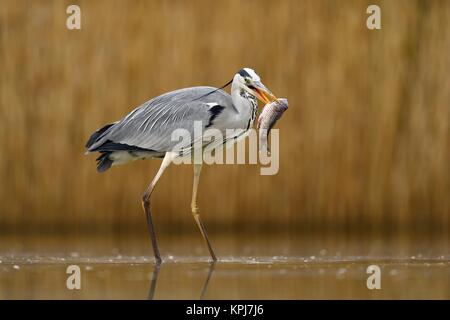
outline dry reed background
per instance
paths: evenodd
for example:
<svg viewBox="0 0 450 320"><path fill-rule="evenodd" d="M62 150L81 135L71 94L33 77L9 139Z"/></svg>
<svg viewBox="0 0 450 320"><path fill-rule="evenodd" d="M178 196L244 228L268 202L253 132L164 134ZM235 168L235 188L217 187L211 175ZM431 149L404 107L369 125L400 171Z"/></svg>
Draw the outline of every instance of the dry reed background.
<svg viewBox="0 0 450 320"><path fill-rule="evenodd" d="M258 165L234 165L205 167L202 174L199 200L201 211L209 228L261 230L270 225L294 232L300 229L380 230L385 229L448 233L450 205L450 74L450 1L124 1L30 1L2 0L0 7L0 219L0 231L105 230L115 231L138 230L145 233L145 221L140 205L140 195L158 168L160 161L142 161L119 167L101 175L95 172L94 156L84 157L84 144L90 133L102 125L120 118L139 104L160 93L187 86L224 84L242 66L252 66L276 95L290 99L290 109L279 123L281 143L280 170L276 176L260 176ZM191 166L172 166L167 170L154 195L153 206L158 227L167 231L196 230L190 214ZM366 9L370 3L381 4L383 27L382 31L370 31L365 27ZM80 4L82 12L82 31L68 31L65 26L66 7L72 3Z"/></svg>

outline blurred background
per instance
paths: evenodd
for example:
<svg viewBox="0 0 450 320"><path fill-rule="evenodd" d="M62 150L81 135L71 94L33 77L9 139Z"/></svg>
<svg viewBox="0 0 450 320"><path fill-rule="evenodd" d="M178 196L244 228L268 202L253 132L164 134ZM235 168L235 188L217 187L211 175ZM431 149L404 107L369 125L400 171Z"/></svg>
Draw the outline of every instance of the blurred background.
<svg viewBox="0 0 450 320"><path fill-rule="evenodd" d="M95 155L84 156L84 145L90 134L102 125L119 119L140 104L159 94L179 88L200 85L221 86L243 66L253 67L275 94L289 99L290 109L276 126L280 129L280 170L276 176L259 176L259 165L217 165L204 167L200 186L199 205L210 230L249 230L281 229L288 233L303 229L362 231L448 232L450 204L450 76L450 1L376 1L382 7L382 30L372 31L366 28L366 8L372 1L135 1L75 1L81 7L82 30L66 29L66 9L73 1L3 1L0 10L0 171L0 232L67 231L145 232L145 221L139 198L159 166L160 160L140 161L99 174L95 170ZM156 224L165 232L196 231L190 211L192 168L188 166L173 166L168 169L155 192L153 202Z"/></svg>
<svg viewBox="0 0 450 320"><path fill-rule="evenodd" d="M184 87L201 85L222 86L242 67L253 67L276 96L289 98L289 109L275 127L280 129L280 172L275 176L260 176L260 165L219 165L203 167L198 204L218 256L297 256L290 266L277 265L274 271L259 269L250 284L233 277L237 271L230 267L216 275L216 286L209 297L224 298L345 298L378 297L365 289L365 264L350 267L342 262L369 259L440 259L433 272L428 265L388 265L386 271L397 280L386 284L392 289L382 297L448 298L448 245L450 201L450 1L429 0L351 1L254 1L143 1L107 0L85 1L0 1L0 195L0 264L10 263L0 274L0 298L75 297L117 298L125 291L132 298L145 296L146 279L153 279L147 266L151 252L140 201L142 193L158 169L161 160L143 161L115 167L103 174L96 173L95 155L84 156L84 145L91 133L105 124L120 119L138 105L162 93ZM163 254L208 254L190 212L192 166L170 166L158 184L151 203ZM80 259L89 264L104 253L112 264L126 254L125 263L135 263L134 256L144 255L141 271L130 271L129 290L123 291L123 271L110 267L96 273L97 282L89 282L94 290L75 295L64 288L65 271L51 272L44 268L22 267L30 262L54 263ZM204 270L196 265L164 272L167 285L160 284L161 297L190 297L201 288L195 278L205 278ZM382 30L366 29L366 9L371 3L381 6ZM72 3L81 6L81 30L66 29L66 7ZM181 288L175 277L192 280ZM34 290L29 289L41 282L29 279L41 279L46 285ZM306 264L320 257L325 265ZM353 282L336 282L347 274ZM51 279L61 278L60 289Z"/></svg>

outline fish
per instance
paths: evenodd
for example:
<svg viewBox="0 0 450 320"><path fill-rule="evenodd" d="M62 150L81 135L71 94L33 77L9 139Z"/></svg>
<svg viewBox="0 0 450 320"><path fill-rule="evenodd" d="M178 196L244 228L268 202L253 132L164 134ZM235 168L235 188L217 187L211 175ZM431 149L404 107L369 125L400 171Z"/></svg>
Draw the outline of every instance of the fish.
<svg viewBox="0 0 450 320"><path fill-rule="evenodd" d="M270 131L275 124L281 117L288 108L288 102L286 98L280 98L265 105L261 113L258 118L257 126L259 139L259 151L269 153L270 151L268 147L268 135Z"/></svg>

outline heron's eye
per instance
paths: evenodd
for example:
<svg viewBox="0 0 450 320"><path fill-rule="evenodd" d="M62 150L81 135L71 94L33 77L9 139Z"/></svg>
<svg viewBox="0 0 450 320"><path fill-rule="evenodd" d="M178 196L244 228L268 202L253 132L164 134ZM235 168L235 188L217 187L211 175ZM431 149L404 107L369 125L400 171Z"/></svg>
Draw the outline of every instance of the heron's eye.
<svg viewBox="0 0 450 320"><path fill-rule="evenodd" d="M246 84L250 84L251 82L249 78L245 78L245 82Z"/></svg>

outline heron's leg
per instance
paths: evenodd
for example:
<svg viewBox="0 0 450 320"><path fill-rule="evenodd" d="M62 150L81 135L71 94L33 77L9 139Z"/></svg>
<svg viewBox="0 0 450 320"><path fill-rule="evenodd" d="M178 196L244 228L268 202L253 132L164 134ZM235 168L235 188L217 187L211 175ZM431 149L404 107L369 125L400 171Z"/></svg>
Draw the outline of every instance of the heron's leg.
<svg viewBox="0 0 450 320"><path fill-rule="evenodd" d="M201 169L202 164L194 164L194 169L193 188L191 206L192 213L195 220L200 230L202 235L206 242L212 259L213 261L217 261L217 259L215 254L213 250L206 232L206 230L201 220L199 213L199 209L197 205L197 193L199 180Z"/></svg>
<svg viewBox="0 0 450 320"><path fill-rule="evenodd" d="M175 158L176 154L171 152L167 152L157 173L150 184L147 188L142 198L142 206L146 215L148 228L151 237L152 245L155 257L156 263L159 264L161 263L161 259L157 242L156 236L153 224L152 219L150 207L150 197L156 184L166 168L168 167L171 161Z"/></svg>

